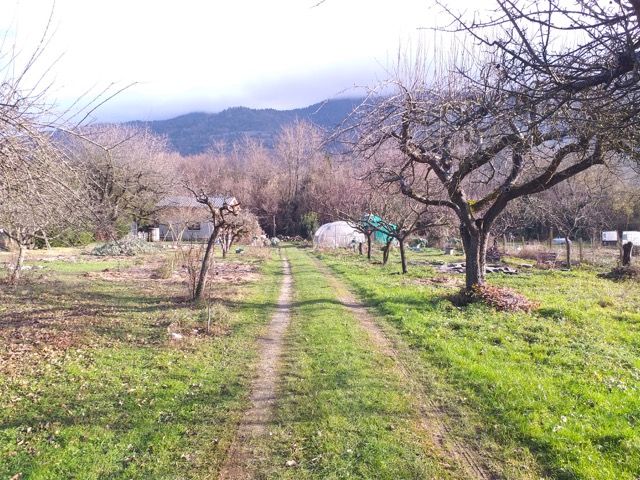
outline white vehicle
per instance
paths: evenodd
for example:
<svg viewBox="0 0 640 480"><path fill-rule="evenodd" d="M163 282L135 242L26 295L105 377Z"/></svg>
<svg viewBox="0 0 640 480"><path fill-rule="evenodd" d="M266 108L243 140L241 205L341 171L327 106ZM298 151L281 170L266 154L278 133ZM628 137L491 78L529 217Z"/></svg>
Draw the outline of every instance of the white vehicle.
<svg viewBox="0 0 640 480"><path fill-rule="evenodd" d="M566 241L567 240L563 237L552 238L552 245L565 245ZM569 244L573 243L572 242L569 238Z"/></svg>

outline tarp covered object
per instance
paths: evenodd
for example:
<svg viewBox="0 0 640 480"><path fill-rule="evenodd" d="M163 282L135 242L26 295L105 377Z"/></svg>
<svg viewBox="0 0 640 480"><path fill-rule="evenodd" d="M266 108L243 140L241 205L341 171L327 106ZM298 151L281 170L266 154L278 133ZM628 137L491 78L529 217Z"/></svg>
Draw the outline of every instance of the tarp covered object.
<svg viewBox="0 0 640 480"><path fill-rule="evenodd" d="M364 214L360 221L360 228L364 231L373 232L373 240L378 243L383 245L393 241L393 235L390 235L397 230L397 225L389 223L385 221L380 217L374 214Z"/></svg>

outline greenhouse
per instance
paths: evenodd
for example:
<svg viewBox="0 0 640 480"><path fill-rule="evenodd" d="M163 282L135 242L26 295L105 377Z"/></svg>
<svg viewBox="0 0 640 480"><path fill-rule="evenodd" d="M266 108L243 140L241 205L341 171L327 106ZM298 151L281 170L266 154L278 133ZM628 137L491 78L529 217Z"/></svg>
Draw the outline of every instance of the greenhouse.
<svg viewBox="0 0 640 480"><path fill-rule="evenodd" d="M321 225L315 233L313 238L314 248L345 248L365 242L365 238L364 234L348 223L344 221L339 221Z"/></svg>

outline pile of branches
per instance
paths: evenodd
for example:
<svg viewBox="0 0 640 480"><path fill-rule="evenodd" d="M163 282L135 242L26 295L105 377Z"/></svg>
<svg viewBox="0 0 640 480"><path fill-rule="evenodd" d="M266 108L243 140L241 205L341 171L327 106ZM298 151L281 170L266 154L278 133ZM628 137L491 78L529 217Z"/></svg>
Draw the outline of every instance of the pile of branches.
<svg viewBox="0 0 640 480"><path fill-rule="evenodd" d="M615 268L610 272L599 274L599 277L615 281L635 280L636 281L640 280L640 268L636 266L620 266Z"/></svg>
<svg viewBox="0 0 640 480"><path fill-rule="evenodd" d="M537 303L530 300L521 294L511 289L485 284L483 285L474 285L471 292L463 290L450 300L458 306L462 306L477 302L481 302L493 308L498 311L509 312L520 312L529 313L539 306Z"/></svg>

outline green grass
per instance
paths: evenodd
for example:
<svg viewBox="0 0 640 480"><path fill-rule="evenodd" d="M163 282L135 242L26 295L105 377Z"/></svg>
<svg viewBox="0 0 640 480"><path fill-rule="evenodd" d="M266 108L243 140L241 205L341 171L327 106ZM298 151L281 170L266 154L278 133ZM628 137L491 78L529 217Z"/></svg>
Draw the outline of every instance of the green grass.
<svg viewBox="0 0 640 480"><path fill-rule="evenodd" d="M431 454L424 432L420 431L412 399L396 370L393 360L378 352L356 320L337 300L336 293L306 253L289 247L295 291L291 324L286 339L286 350L274 426L266 445L268 465L262 465L260 478L323 479L363 478L370 479L417 479L450 477L438 460ZM286 467L287 460L295 460L296 467Z"/></svg>
<svg viewBox="0 0 640 480"><path fill-rule="evenodd" d="M0 361L6 362L0 370L0 478L9 478L18 473L29 479L182 478L214 478L235 433L235 423L247 404L247 391L255 355L254 342L271 315L280 284L280 262L273 258L260 263L250 256L242 261L258 263L262 272L260 283L242 284L224 292L230 314L223 335L186 337L182 342L170 342L167 331L168 325L202 326L202 310L176 302L176 296L184 292L157 284L131 281L113 282L83 276L88 272L144 263L145 256L126 262L81 259L78 263L50 262L23 285L0 293L0 331L26 333L27 327L19 322L38 320L38 324L29 327L29 341L23 358L12 356L10 351L0 350ZM72 339L71 345L63 348L56 344ZM17 341L12 348L23 345Z"/></svg>
<svg viewBox="0 0 640 480"><path fill-rule="evenodd" d="M488 454L501 464L507 478L601 479L637 479L640 475L640 299L640 286L636 283L614 283L597 277L593 268L576 269L570 272L536 270L513 277L498 275L489 277L489 283L514 288L541 305L533 314L500 313L478 303L461 309L446 299L456 289L423 281L436 275L430 267L411 267L409 276L398 275L398 264L390 264L387 268L367 263L366 259L352 255L322 254L321 258L340 276L349 282L363 299L379 311L384 322L410 346L428 374L428 388L456 415L465 414L465 425L457 425L458 434L479 441ZM413 260L443 259L439 256L413 255Z"/></svg>

